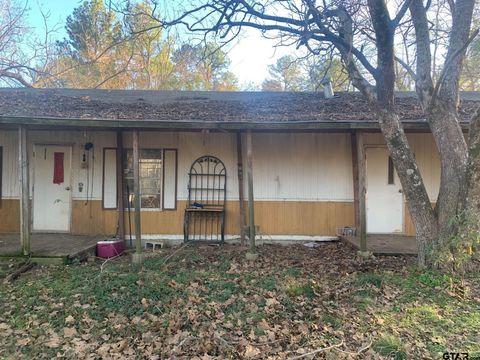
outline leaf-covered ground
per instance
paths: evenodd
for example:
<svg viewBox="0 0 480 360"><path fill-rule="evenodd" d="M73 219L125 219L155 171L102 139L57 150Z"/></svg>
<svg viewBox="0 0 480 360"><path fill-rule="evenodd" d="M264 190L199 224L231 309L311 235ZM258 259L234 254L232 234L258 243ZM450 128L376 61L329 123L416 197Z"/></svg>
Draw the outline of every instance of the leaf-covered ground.
<svg viewBox="0 0 480 360"><path fill-rule="evenodd" d="M341 243L329 243L313 250L302 246L264 246L259 248L260 258L254 263L245 260L245 250L237 246L171 248L149 257L140 271L132 267L126 257L110 261L101 268L101 261L63 267L35 268L12 283L3 283L0 288L0 358L137 358L294 358L316 350L315 358L340 359L395 359L440 358L444 352L468 352L471 357L478 356L480 349L480 272L468 274L465 285L470 290L462 297L451 291L450 277L440 273L414 271L414 258L378 257L366 262L356 258L354 250Z"/></svg>

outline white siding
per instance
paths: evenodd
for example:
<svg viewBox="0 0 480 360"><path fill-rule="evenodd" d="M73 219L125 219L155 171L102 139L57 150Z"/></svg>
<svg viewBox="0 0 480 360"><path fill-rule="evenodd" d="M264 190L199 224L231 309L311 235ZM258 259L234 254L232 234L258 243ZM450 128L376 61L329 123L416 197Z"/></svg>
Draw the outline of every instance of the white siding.
<svg viewBox="0 0 480 360"><path fill-rule="evenodd" d="M2 197L7 199L10 198L17 198L19 195L19 185L18 162L18 131L0 131L0 144L3 148L2 185Z"/></svg>
<svg viewBox="0 0 480 360"><path fill-rule="evenodd" d="M255 191L255 198L260 200L341 201L353 201L352 165L349 134L299 133L286 133L266 134L254 134L253 142Z"/></svg>
<svg viewBox="0 0 480 360"><path fill-rule="evenodd" d="M102 179L103 147L115 147L115 133L109 132L96 132L70 131L29 131L28 135L31 178L33 180L33 162L32 160L34 144L69 144L73 145L73 159L72 163L73 175L73 199L79 200L86 199L87 195L87 173L93 181L90 184L90 190L93 191L91 198L95 200L101 199L102 195ZM19 194L18 167L18 137L16 131L0 131L0 146L4 146L3 177L3 193L5 198L18 198ZM90 151L93 155L93 164L91 163L89 169L81 169L80 164L85 142L93 142L94 148ZM83 192L79 192L79 183L84 183Z"/></svg>
<svg viewBox="0 0 480 360"><path fill-rule="evenodd" d="M205 155L212 155L217 157L224 162L227 170L227 199L238 199L238 189L237 172L235 135L222 133L208 134L204 134L199 132L193 133L146 132L140 132L140 148L174 148L178 149L178 193L177 198L180 200L186 200L188 196L187 186L188 182L188 174L191 164L199 157ZM132 146L131 133L125 133L124 140L124 147L128 148Z"/></svg>
<svg viewBox="0 0 480 360"><path fill-rule="evenodd" d="M406 135L416 158L418 166L425 184L428 193L431 201L435 202L437 198L440 184L440 161L434 140L431 134L427 133L410 134L412 133ZM378 133L365 134L365 145L385 145L385 142L381 134Z"/></svg>
<svg viewBox="0 0 480 360"><path fill-rule="evenodd" d="M111 132L55 131L32 131L28 133L30 146L30 155L32 154L33 144L73 144L73 158L72 162L73 174L73 191L72 196L74 200L84 200L88 198L94 200L100 200L102 195L103 148L116 146L116 134ZM87 142L93 143L94 147L90 151L90 163L88 169L82 169L80 165L82 158L84 146ZM83 183L83 191L79 192L79 183ZM90 187L87 196L87 183Z"/></svg>
<svg viewBox="0 0 480 360"><path fill-rule="evenodd" d="M262 200L313 201L353 201L353 192L350 135L345 133L315 133L258 133L253 136L255 199ZM214 133L140 132L140 143L142 148L178 148L178 200L185 200L187 196L188 171L193 161L203 155L211 155L219 157L226 165L228 177L227 192L227 199L238 199L237 165L235 135L224 133ZM87 198L87 174L94 175L93 186L93 199L100 200L102 196L103 147L116 147L116 136L115 132L51 131L30 131L29 136L30 145L28 154L32 155L34 143L59 144L73 144L73 199L79 200ZM408 134L431 199L435 200L438 192L440 172L438 156L431 134ZM19 192L17 162L17 131L0 131L0 144L4 149L2 194L6 198L18 197ZM80 167L81 158L85 142L93 142L94 165L88 170ZM366 144L384 144L381 134L366 134ZM131 133L124 133L124 147L131 147ZM83 192L79 192L79 182L84 184Z"/></svg>

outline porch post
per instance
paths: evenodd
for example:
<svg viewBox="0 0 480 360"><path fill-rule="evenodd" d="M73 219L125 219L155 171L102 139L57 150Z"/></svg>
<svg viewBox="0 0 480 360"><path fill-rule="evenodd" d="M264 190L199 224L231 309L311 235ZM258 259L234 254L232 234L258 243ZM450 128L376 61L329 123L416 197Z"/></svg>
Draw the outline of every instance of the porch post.
<svg viewBox="0 0 480 360"><path fill-rule="evenodd" d="M118 236L121 240L125 240L124 221L124 188L123 165L123 133L120 129L116 134L116 145L117 143L116 152L116 166L117 198L118 224Z"/></svg>
<svg viewBox="0 0 480 360"><path fill-rule="evenodd" d="M23 255L29 255L31 250L30 242L31 238L30 227L30 217L29 174L28 152L27 133L27 129L25 125L20 125L18 134L19 150L19 167L20 189L20 237Z"/></svg>
<svg viewBox="0 0 480 360"><path fill-rule="evenodd" d="M351 133L351 149L352 163L353 185L354 209L354 225L356 229L360 228L359 200L359 174L357 140L357 135L356 131Z"/></svg>
<svg viewBox="0 0 480 360"><path fill-rule="evenodd" d="M247 130L246 136L247 144L247 171L248 193L248 201L249 221L249 225L250 255L253 260L256 256L255 226L254 209L253 179L253 159L252 138L252 134L251 130Z"/></svg>
<svg viewBox="0 0 480 360"><path fill-rule="evenodd" d="M243 163L242 140L242 134L237 131L236 136L237 154L238 174L239 208L240 217L239 220L240 229L241 245L245 245L245 225L246 227L245 218L245 213L244 192L243 169Z"/></svg>
<svg viewBox="0 0 480 360"><path fill-rule="evenodd" d="M134 178L134 197L135 219L135 243L136 251L133 257L133 262L138 264L142 262L142 253L141 230L141 210L140 187L139 160L139 132L136 128L133 132L133 156Z"/></svg>
<svg viewBox="0 0 480 360"><path fill-rule="evenodd" d="M356 133L356 140L358 160L358 192L359 200L358 202L360 242L360 253L363 255L367 255L367 245L366 212L366 161L364 144L363 133Z"/></svg>

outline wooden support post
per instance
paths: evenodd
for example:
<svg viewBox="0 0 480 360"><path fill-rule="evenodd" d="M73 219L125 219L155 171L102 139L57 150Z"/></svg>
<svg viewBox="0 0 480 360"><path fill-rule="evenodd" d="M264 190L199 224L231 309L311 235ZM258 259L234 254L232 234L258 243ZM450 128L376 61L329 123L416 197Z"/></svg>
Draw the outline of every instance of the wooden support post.
<svg viewBox="0 0 480 360"><path fill-rule="evenodd" d="M364 145L363 134L361 133L356 133L356 138L358 165L358 186L359 208L359 224L360 246L360 253L363 255L367 255L367 245L366 212L366 158Z"/></svg>
<svg viewBox="0 0 480 360"><path fill-rule="evenodd" d="M249 129L246 134L247 146L247 172L248 194L248 199L249 221L249 227L250 253L253 260L256 254L255 229L254 204L253 183L253 158L252 133Z"/></svg>
<svg viewBox="0 0 480 360"><path fill-rule="evenodd" d="M135 242L136 252L133 258L133 262L138 264L142 262L142 258L141 225L141 209L140 186L140 178L139 165L140 161L139 146L139 131L135 129L133 132L133 156L134 178L134 197L135 219Z"/></svg>
<svg viewBox="0 0 480 360"><path fill-rule="evenodd" d="M237 155L238 173L239 207L239 211L240 215L239 222L240 229L241 245L244 246L245 244L245 226L246 228L245 216L244 190L243 171L243 162L242 139L242 135L239 131L236 134Z"/></svg>
<svg viewBox="0 0 480 360"><path fill-rule="evenodd" d="M354 131L351 135L351 146L352 166L353 184L354 206L354 225L356 229L360 229L360 224L359 201L359 173L358 158L357 139L357 135Z"/></svg>
<svg viewBox="0 0 480 360"><path fill-rule="evenodd" d="M125 240L124 217L124 192L123 159L123 132L120 130L118 130L116 140L117 145L116 150L116 171L117 193L118 229L118 236L121 240Z"/></svg>
<svg viewBox="0 0 480 360"><path fill-rule="evenodd" d="M30 255L31 246L30 245L31 236L30 227L30 199L29 192L30 188L29 181L28 145L27 138L27 129L24 125L20 125L18 134L19 150L19 167L20 189L20 237L23 255Z"/></svg>

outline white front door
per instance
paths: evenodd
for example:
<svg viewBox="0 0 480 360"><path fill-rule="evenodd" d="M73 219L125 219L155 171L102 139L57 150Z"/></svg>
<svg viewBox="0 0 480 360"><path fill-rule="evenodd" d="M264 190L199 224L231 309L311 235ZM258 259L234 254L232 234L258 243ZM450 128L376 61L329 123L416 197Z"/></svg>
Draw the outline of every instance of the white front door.
<svg viewBox="0 0 480 360"><path fill-rule="evenodd" d="M401 185L386 147L366 147L366 178L367 194L366 199L367 233L404 233L403 218L403 197Z"/></svg>
<svg viewBox="0 0 480 360"><path fill-rule="evenodd" d="M35 145L34 153L33 208L33 231L60 232L69 232L71 219L71 170L72 150L72 146L56 145Z"/></svg>

